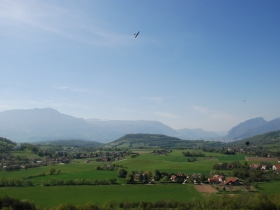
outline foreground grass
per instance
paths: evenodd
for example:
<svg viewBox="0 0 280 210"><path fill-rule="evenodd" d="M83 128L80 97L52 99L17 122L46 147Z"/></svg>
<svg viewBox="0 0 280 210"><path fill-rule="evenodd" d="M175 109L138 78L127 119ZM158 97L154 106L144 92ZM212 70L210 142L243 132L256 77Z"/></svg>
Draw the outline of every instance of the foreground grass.
<svg viewBox="0 0 280 210"><path fill-rule="evenodd" d="M203 199L203 196L195 189L193 185L187 185L171 184L169 185L129 185L107 186L69 186L47 187L35 187L13 188L0 188L0 198L6 195L21 199L26 199L32 201L34 201L35 205L42 207L55 207L62 203L72 203L76 205L90 202L101 205L111 200L124 201L147 201L168 200L166 199L177 201L190 201L196 198Z"/></svg>
<svg viewBox="0 0 280 210"><path fill-rule="evenodd" d="M279 194L280 192L280 181L275 181L271 182L267 182L261 183L258 184L258 189L261 191L259 192L264 192L268 194Z"/></svg>

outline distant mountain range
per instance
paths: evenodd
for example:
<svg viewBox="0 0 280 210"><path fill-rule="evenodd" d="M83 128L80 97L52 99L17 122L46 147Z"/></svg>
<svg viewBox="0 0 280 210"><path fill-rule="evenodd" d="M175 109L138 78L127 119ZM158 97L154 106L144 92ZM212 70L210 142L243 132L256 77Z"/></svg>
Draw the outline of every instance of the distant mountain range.
<svg viewBox="0 0 280 210"><path fill-rule="evenodd" d="M258 118L251 119L241 123L230 130L228 131L228 135L224 137L227 139L235 140L239 140L251 137L257 135L263 134L268 132L280 130L280 118L277 118L273 120L269 121L265 121L262 117L258 117Z"/></svg>
<svg viewBox="0 0 280 210"><path fill-rule="evenodd" d="M114 120L101 120L91 119L87 120L60 113L54 109L44 108L45 109L12 110L0 112L0 137L8 138L16 142L34 142L41 141L75 139L93 141L102 143L106 143L114 141L127 134L159 134L174 137L185 140L211 140L230 139L235 140L247 138L256 135L276 130L280 130L280 118L268 122L261 118L252 119L239 124L231 129L226 137L221 137L217 134L213 132L208 132L201 129L182 129L176 130L158 121L150 121L140 120L136 121Z"/></svg>
<svg viewBox="0 0 280 210"><path fill-rule="evenodd" d="M111 142L127 134L147 133L152 134L159 134L191 140L198 139L206 139L217 138L217 134L204 131L201 129L185 129L175 130L168 126L156 121L150 121L140 120L136 121L114 120L87 120L70 116L49 108L43 108L45 109L12 110L0 112L0 136L10 139L17 142L32 142L54 140L73 139L88 140L103 143Z"/></svg>

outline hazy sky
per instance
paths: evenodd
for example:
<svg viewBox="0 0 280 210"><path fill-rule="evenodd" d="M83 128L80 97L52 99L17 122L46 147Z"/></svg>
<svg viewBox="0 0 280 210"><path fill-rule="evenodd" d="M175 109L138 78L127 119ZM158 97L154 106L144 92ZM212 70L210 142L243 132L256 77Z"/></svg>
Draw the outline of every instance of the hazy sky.
<svg viewBox="0 0 280 210"><path fill-rule="evenodd" d="M274 0L211 0L75 0L44 0L39 1L31 0L0 0L0 111L15 109L54 108L62 113L87 119L92 118L115 120L154 120L159 121L175 129L184 128L202 128L207 131L227 131L239 123L252 118L259 117L270 120L280 116L280 0ZM138 37L134 39L134 33L141 31Z"/></svg>

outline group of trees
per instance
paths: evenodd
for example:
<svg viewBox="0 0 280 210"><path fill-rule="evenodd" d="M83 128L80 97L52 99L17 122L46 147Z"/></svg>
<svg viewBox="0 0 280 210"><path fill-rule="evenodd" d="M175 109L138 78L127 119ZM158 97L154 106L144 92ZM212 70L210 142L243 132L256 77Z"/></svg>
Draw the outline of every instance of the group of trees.
<svg viewBox="0 0 280 210"><path fill-rule="evenodd" d="M237 177L251 183L252 182L269 181L277 179L276 172L272 170L272 164L268 162L261 162L257 168L255 167L251 167L249 166L247 161L245 161L242 165L239 161L235 161L229 164L225 162L223 163L213 165L213 169L216 170L230 170L232 176ZM262 165L263 167L265 164L266 168L265 169L261 169ZM217 174L221 174L223 173L219 173Z"/></svg>
<svg viewBox="0 0 280 210"><path fill-rule="evenodd" d="M248 168L248 164L246 161L243 166L243 164L242 164L238 161L233 161L232 163L228 163L226 162L214 164L213 167L214 170L230 170L238 168Z"/></svg>
<svg viewBox="0 0 280 210"><path fill-rule="evenodd" d="M47 156L48 155L52 157L55 153L55 150L43 150L39 148L41 147L31 144L27 143L23 143L22 142L21 147L22 150L27 149L31 150L34 154L36 154L41 157Z"/></svg>
<svg viewBox="0 0 280 210"><path fill-rule="evenodd" d="M228 150L227 148L223 147L204 147L202 148L203 152L207 152L220 153L228 155L235 155L236 153L235 149Z"/></svg>
<svg viewBox="0 0 280 210"><path fill-rule="evenodd" d="M18 187L33 186L33 182L30 180L19 179L13 178L6 178L2 177L0 180L0 187Z"/></svg>
<svg viewBox="0 0 280 210"><path fill-rule="evenodd" d="M116 184L118 183L116 178L107 179L101 180L93 179L95 180L87 179L76 179L72 180L72 179L65 180L61 179L52 178L48 180L43 180L42 183L43 186L55 186L72 185L111 185Z"/></svg>
<svg viewBox="0 0 280 210"><path fill-rule="evenodd" d="M121 165L115 164L105 164L101 166L97 166L96 169L97 170L107 170L111 171L118 170L120 168L125 168Z"/></svg>
<svg viewBox="0 0 280 210"><path fill-rule="evenodd" d="M121 177L126 177L126 183L129 184L138 184L143 183L143 184L155 182L165 182L163 183L170 182L175 182L181 184L187 179L188 179L188 183L193 183L195 179L198 182L204 181L207 177L203 174L199 175L201 176L195 175L191 175L193 174L188 175L180 173L176 174L173 173L169 174L165 172L160 172L160 171L156 169L152 172L151 171L147 171L143 172L133 171L129 173L125 172L121 169L121 173L123 176ZM172 175L176 176L175 180L171 181L171 179Z"/></svg>
<svg viewBox="0 0 280 210"><path fill-rule="evenodd" d="M34 203L26 200L22 200L16 199L12 197L8 196L4 196L6 197L0 198L0 207L1 209L12 210L36 210L36 207Z"/></svg>
<svg viewBox="0 0 280 210"><path fill-rule="evenodd" d="M191 151L193 152L187 151L186 152L182 152L182 154L186 157L205 157L205 154L201 152L197 152Z"/></svg>
<svg viewBox="0 0 280 210"><path fill-rule="evenodd" d="M60 169L50 168L49 170L49 174L52 175L57 174L57 175L61 174L61 170Z"/></svg>
<svg viewBox="0 0 280 210"><path fill-rule="evenodd" d="M52 210L114 210L118 209L129 210L150 210L155 209L166 210L170 209L183 210L197 210L218 209L222 210L235 209L242 209L259 210L263 209L276 210L280 208L280 194L275 194L269 196L265 194L260 194L253 196L247 195L241 194L243 195L227 196L228 195L220 196L212 196L203 200L197 199L190 201L185 201L163 200L151 202L143 201L125 201L119 202L116 200L111 200L107 202L102 205L98 205L91 202L85 204L75 205L70 203L60 204ZM35 206L32 202L24 200L20 200L10 197L0 198L0 209L29 210L33 210L40 209Z"/></svg>
<svg viewBox="0 0 280 210"><path fill-rule="evenodd" d="M0 137L0 152L7 152L14 148L17 144L16 143L11 141L11 140L4 138Z"/></svg>

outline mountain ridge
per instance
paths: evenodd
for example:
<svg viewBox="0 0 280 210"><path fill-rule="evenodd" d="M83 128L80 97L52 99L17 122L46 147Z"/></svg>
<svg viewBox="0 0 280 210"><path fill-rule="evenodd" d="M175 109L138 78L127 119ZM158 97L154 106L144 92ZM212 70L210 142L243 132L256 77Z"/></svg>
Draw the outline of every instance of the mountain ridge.
<svg viewBox="0 0 280 210"><path fill-rule="evenodd" d="M115 140L127 134L134 133L143 133L160 134L187 139L190 137L189 136L181 135L174 129L158 121L134 120L136 121L128 120L97 120L78 118L65 114L63 114L52 108L45 108L41 109L35 108L26 110L22 109L10 110L0 112L0 136L3 136L17 142L27 142L46 141L60 139L74 139L89 140L103 143L107 143ZM201 129L200 132L206 132Z"/></svg>
<svg viewBox="0 0 280 210"><path fill-rule="evenodd" d="M228 139L237 140L248 138L257 135L263 134L268 132L280 130L280 119L279 117L269 121L264 120L261 116L256 118L250 119L243 122L234 127L228 131L228 135L224 138Z"/></svg>
<svg viewBox="0 0 280 210"><path fill-rule="evenodd" d="M271 131L280 130L280 117L270 121L267 121L260 117L247 120L230 129L227 135L223 137L219 136L217 133L205 131L202 128L192 129L185 128L176 130L158 121L136 120L102 120L77 118L66 114L63 114L52 108L46 108L40 109L36 108L26 110L22 109L10 110L0 112L0 136L10 139L16 142L31 142L64 139L75 139L88 140L103 143L111 142L127 134L147 133L154 134L160 134L187 140L239 140Z"/></svg>

